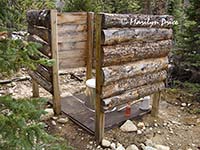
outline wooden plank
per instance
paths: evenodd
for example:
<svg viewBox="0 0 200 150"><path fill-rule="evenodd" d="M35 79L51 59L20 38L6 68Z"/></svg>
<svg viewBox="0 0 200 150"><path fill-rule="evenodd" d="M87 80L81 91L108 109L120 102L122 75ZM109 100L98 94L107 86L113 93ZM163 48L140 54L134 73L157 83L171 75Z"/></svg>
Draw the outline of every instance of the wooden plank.
<svg viewBox="0 0 200 150"><path fill-rule="evenodd" d="M58 43L58 46L59 52L64 51L80 50L81 49L86 51L87 47L87 42L86 41L83 41L79 42L68 42Z"/></svg>
<svg viewBox="0 0 200 150"><path fill-rule="evenodd" d="M72 33L58 34L58 43L71 42L82 42L87 40L87 32L74 32Z"/></svg>
<svg viewBox="0 0 200 150"><path fill-rule="evenodd" d="M87 13L85 12L73 12L71 13L59 13L57 17L58 22L57 23L58 25L63 24L86 24L87 22Z"/></svg>
<svg viewBox="0 0 200 150"><path fill-rule="evenodd" d="M96 83L96 98L95 103L96 101L95 107L96 105L95 116L95 136L97 144L97 145L102 141L104 134L104 133L105 116L101 109L101 104L102 98L101 100L102 90L103 81L102 66L102 55L101 38L101 32L102 16L97 14L95 17L95 22L96 40L96 75L96 81L99 81L97 82Z"/></svg>
<svg viewBox="0 0 200 150"><path fill-rule="evenodd" d="M160 98L161 94L160 92L157 92L153 94L152 93L151 98L153 103L152 104L152 108L151 115L154 117L158 117L159 107Z"/></svg>
<svg viewBox="0 0 200 150"><path fill-rule="evenodd" d="M112 82L114 82L124 78L129 78L133 77L137 75L138 76L144 74L150 73L153 72L157 72L161 70L167 69L168 67L168 57L165 57L161 58L154 58L142 60L135 62L123 65L117 66L111 66L105 67L103 68L104 76L104 85L107 85L111 83Z"/></svg>
<svg viewBox="0 0 200 150"><path fill-rule="evenodd" d="M38 98L39 96L39 87L36 81L32 79L32 90L33 96L32 97L34 98Z"/></svg>
<svg viewBox="0 0 200 150"><path fill-rule="evenodd" d="M87 22L88 28L87 43L87 56L86 65L87 63L86 68L86 80L92 78L92 62L93 54L94 44L93 46L94 39L93 34L94 36L94 13L90 12L88 14L88 18Z"/></svg>
<svg viewBox="0 0 200 150"><path fill-rule="evenodd" d="M52 82L52 72L49 72L48 69L47 69L43 66L42 65L38 65L36 69L36 73L37 72L47 80L47 81Z"/></svg>
<svg viewBox="0 0 200 150"><path fill-rule="evenodd" d="M50 45L39 37L35 35L29 35L28 37L28 41L36 42L37 43L41 44L41 48L38 49L41 53L50 58L51 58L51 54Z"/></svg>
<svg viewBox="0 0 200 150"><path fill-rule="evenodd" d="M71 59L73 60L75 58L79 58L84 60L85 57L86 59L86 51L83 49L71 49L73 50L64 51L60 51L59 54L59 58L60 60Z"/></svg>
<svg viewBox="0 0 200 150"><path fill-rule="evenodd" d="M49 29L40 27L38 26L28 26L28 31L31 35L35 35L39 37L46 42L49 43L50 39L50 33Z"/></svg>
<svg viewBox="0 0 200 150"><path fill-rule="evenodd" d="M43 88L52 94L53 90L52 83L49 82L45 79L39 74L35 72L31 71L29 71L29 74L33 80L36 80L34 81L38 83L36 84L38 84Z"/></svg>
<svg viewBox="0 0 200 150"><path fill-rule="evenodd" d="M174 22L173 21L173 16L165 15L152 15L134 14L115 14L103 13L103 20L102 27L105 28L112 28L129 27L127 28L134 27L148 27L165 28L172 28Z"/></svg>
<svg viewBox="0 0 200 150"><path fill-rule="evenodd" d="M131 89L132 89L148 84L152 84L152 83L164 81L167 77L167 71L163 70L162 71L146 74L139 76L134 77L120 80L112 83L106 86L103 86L103 90L102 88L103 93L102 97L105 98L110 98L108 97L119 95Z"/></svg>
<svg viewBox="0 0 200 150"><path fill-rule="evenodd" d="M86 32L87 30L87 24L60 24L62 25L58 25L58 34L60 34L68 32Z"/></svg>
<svg viewBox="0 0 200 150"><path fill-rule="evenodd" d="M139 99L148 95L150 95L156 92L163 90L165 88L165 84L162 82L157 82L159 83L155 83L146 85L133 89L126 91L123 94L115 96L105 99L103 99L102 104L103 109L106 110L112 109L117 106L119 105L126 104L128 102L130 102Z"/></svg>
<svg viewBox="0 0 200 150"><path fill-rule="evenodd" d="M103 46L104 56L104 66L115 65L120 65L124 63L131 62L138 60L150 58L157 58L167 56L172 46L172 40L163 40L165 41L149 42L132 42L120 44L112 46Z"/></svg>
<svg viewBox="0 0 200 150"><path fill-rule="evenodd" d="M163 40L172 39L172 29L160 29L154 28L126 28L118 29L115 28L111 29L103 30L102 39L102 44L105 45L111 45L125 42L134 41L154 41Z"/></svg>
<svg viewBox="0 0 200 150"><path fill-rule="evenodd" d="M61 69L76 68L81 67L85 67L86 66L86 62L85 59L87 58L72 58L68 59L60 59L59 62L59 68Z"/></svg>
<svg viewBox="0 0 200 150"><path fill-rule="evenodd" d="M52 57L55 61L55 63L53 65L53 75L52 73L53 79L53 106L54 110L57 115L61 113L61 102L60 97L59 80L59 75L58 73L59 69L59 65L58 48L58 42L57 25L57 11L55 10L51 10L50 14L51 16L51 43Z"/></svg>
<svg viewBox="0 0 200 150"><path fill-rule="evenodd" d="M38 10L30 10L27 12L27 16L26 14L28 24L32 25L32 26L36 25L37 26L41 26L45 27L50 28L50 10L40 10L42 11Z"/></svg>

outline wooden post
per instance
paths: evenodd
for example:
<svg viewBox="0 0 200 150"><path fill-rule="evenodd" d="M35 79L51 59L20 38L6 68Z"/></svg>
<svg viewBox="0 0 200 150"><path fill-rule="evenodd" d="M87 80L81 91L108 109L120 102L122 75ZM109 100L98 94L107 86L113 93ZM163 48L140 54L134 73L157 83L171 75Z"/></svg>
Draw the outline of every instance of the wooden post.
<svg viewBox="0 0 200 150"><path fill-rule="evenodd" d="M57 11L55 10L51 10L51 14L50 12L51 18L51 44L52 58L55 62L53 66L53 73L52 75L53 79L52 83L53 81L53 107L54 111L57 115L61 113L61 102L60 98L59 81L59 76L58 72L59 70L59 66L58 49L58 42L57 35L58 37L57 30Z"/></svg>
<svg viewBox="0 0 200 150"><path fill-rule="evenodd" d="M86 60L87 65L86 68L87 66L86 75L86 80L92 78L92 61L93 49L93 45L94 39L93 41L94 25L94 14L93 12L89 12L88 14L87 12L87 30L88 28L87 33L88 33L87 36L87 45L88 43L87 48L88 46L87 51L87 62Z"/></svg>
<svg viewBox="0 0 200 150"><path fill-rule="evenodd" d="M154 117L158 117L159 107L160 98L161 94L162 93L158 92L151 95L152 102L152 106L151 115Z"/></svg>
<svg viewBox="0 0 200 150"><path fill-rule="evenodd" d="M32 79L32 88L33 92L32 90L33 96L31 97L35 98L38 98L39 96L39 86L36 81Z"/></svg>
<svg viewBox="0 0 200 150"><path fill-rule="evenodd" d="M102 90L103 81L102 70L102 54L101 39L101 29L102 15L98 14L95 17L95 21L96 43L96 109L95 113L96 117L95 118L95 136L97 144L98 144L102 141L104 134L104 127L105 117L104 113L101 109L101 104L102 98L101 100Z"/></svg>

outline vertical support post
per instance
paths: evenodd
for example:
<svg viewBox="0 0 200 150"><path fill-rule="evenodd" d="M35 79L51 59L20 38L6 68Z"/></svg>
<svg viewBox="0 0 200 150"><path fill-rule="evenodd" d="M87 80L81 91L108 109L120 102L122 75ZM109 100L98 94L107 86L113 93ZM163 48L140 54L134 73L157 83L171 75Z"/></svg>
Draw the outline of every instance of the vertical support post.
<svg viewBox="0 0 200 150"><path fill-rule="evenodd" d="M94 30L94 14L93 12L89 12L88 14L87 12L87 30L88 28L87 33L87 59L86 64L87 62L86 71L86 80L88 80L88 79L92 78L92 65L93 51L93 47L94 49L93 44L94 40L93 36Z"/></svg>
<svg viewBox="0 0 200 150"><path fill-rule="evenodd" d="M32 90L33 96L31 97L35 98L38 98L39 96L39 86L36 81L32 79L32 88L33 92Z"/></svg>
<svg viewBox="0 0 200 150"><path fill-rule="evenodd" d="M95 23L96 41L96 76L96 100L95 123L95 137L98 145L102 140L104 135L104 129L105 115L103 111L101 109L101 104L102 98L101 100L102 90L103 79L102 70L102 55L101 38L101 29L102 19L102 15L98 14L95 17Z"/></svg>
<svg viewBox="0 0 200 150"><path fill-rule="evenodd" d="M156 92L158 93L155 93L151 95L152 103L152 108L151 115L154 117L158 117L159 108L159 104L160 100L161 92Z"/></svg>
<svg viewBox="0 0 200 150"><path fill-rule="evenodd" d="M53 80L52 78L53 86L53 107L54 111L57 115L61 113L61 101L60 97L59 80L59 76L58 72L59 70L59 66L58 49L58 42L57 35L58 37L57 30L57 12L56 10L52 10L50 11L51 27L51 45L52 59L54 59L53 69L52 74Z"/></svg>

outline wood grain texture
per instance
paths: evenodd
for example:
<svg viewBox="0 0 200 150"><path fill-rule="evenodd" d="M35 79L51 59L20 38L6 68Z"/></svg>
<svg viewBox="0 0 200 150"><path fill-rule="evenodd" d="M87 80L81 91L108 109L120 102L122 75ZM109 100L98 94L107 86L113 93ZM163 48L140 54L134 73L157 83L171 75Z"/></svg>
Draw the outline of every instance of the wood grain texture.
<svg viewBox="0 0 200 150"><path fill-rule="evenodd" d="M58 46L59 52L64 51L81 50L80 49L86 50L87 48L87 42L85 41L81 41L83 42L68 42L58 43Z"/></svg>
<svg viewBox="0 0 200 150"><path fill-rule="evenodd" d="M87 32L79 32L73 31L75 32L65 33L59 33L58 36L58 43L71 42L81 42L85 41L86 43L87 37Z"/></svg>
<svg viewBox="0 0 200 150"><path fill-rule="evenodd" d="M80 57L82 58L76 58L62 59L59 60L59 66L60 70L64 70L69 68L73 68L84 67L86 66L86 58Z"/></svg>
<svg viewBox="0 0 200 150"><path fill-rule="evenodd" d="M51 27L50 24L50 10L29 10L26 15L28 24L34 26L41 26L49 28Z"/></svg>
<svg viewBox="0 0 200 150"><path fill-rule="evenodd" d="M106 110L114 108L114 107L123 104L127 104L125 103L130 102L146 96L162 90L165 88L165 84L162 82L157 82L159 83L155 83L146 85L133 89L129 90L130 91L125 91L123 94L112 97L111 98L103 99L102 102L103 109Z"/></svg>
<svg viewBox="0 0 200 150"><path fill-rule="evenodd" d="M80 32L87 31L87 24L61 24L63 25L58 25L58 34L70 32L75 32L73 31Z"/></svg>
<svg viewBox="0 0 200 150"><path fill-rule="evenodd" d="M104 85L108 85L112 82L113 82L117 81L121 79L128 78L141 75L144 74L152 72L157 72L164 69L167 69L168 65L168 58L166 57L162 57L164 58L157 58L147 59L131 63L123 65L117 66L113 66L103 67L104 79Z"/></svg>
<svg viewBox="0 0 200 150"><path fill-rule="evenodd" d="M103 20L102 27L105 28L111 28L118 27L116 28L125 27L148 27L165 28L170 28L172 27L173 17L168 15L151 15L133 14L113 14L103 13Z"/></svg>
<svg viewBox="0 0 200 150"><path fill-rule="evenodd" d="M31 71L29 71L29 74L34 81L38 83L36 84L38 84L43 88L52 94L53 90L53 87L51 82L49 82L39 74L35 72Z"/></svg>
<svg viewBox="0 0 200 150"><path fill-rule="evenodd" d="M57 23L58 25L63 24L86 24L87 22L87 13L85 12L77 12L71 13L72 12L68 13L59 13L57 17L57 21L58 21Z"/></svg>
<svg viewBox="0 0 200 150"><path fill-rule="evenodd" d="M134 42L124 43L112 46L103 46L104 58L103 60L104 66L115 65L120 65L128 62L132 62L138 60L149 58L157 58L167 56L169 52L172 47L172 40L163 40L165 41L149 42L139 42L141 41Z"/></svg>
<svg viewBox="0 0 200 150"><path fill-rule="evenodd" d="M36 42L37 43L41 44L41 46L38 50L43 54L48 57L51 58L51 52L49 43L46 42L39 37L35 35L29 35L28 37L28 41Z"/></svg>
<svg viewBox="0 0 200 150"><path fill-rule="evenodd" d="M60 60L71 59L73 63L73 59L80 58L80 60L85 60L86 56L86 54L85 49L71 49L73 50L64 51L60 51L59 54L59 58Z"/></svg>
<svg viewBox="0 0 200 150"><path fill-rule="evenodd" d="M159 92L155 92L157 93L153 93L151 96L152 102L152 108L151 115L154 117L158 117L159 109L159 104L161 96L161 93Z"/></svg>
<svg viewBox="0 0 200 150"><path fill-rule="evenodd" d="M50 30L49 29L37 26L28 26L28 31L31 35L35 35L39 37L43 40L48 43L50 42Z"/></svg>
<svg viewBox="0 0 200 150"><path fill-rule="evenodd" d="M123 93L128 90L136 88L141 86L158 82L163 81L166 79L167 75L167 71L164 70L162 71L151 73L147 74L149 73L143 75L130 78L120 80L112 83L106 86L103 86L102 92L102 96L103 98L107 98L113 96L119 95Z"/></svg>
<svg viewBox="0 0 200 150"><path fill-rule="evenodd" d="M35 71L38 73L47 80L47 81L52 82L52 72L49 72L44 66L40 65L38 65Z"/></svg>
<svg viewBox="0 0 200 150"><path fill-rule="evenodd" d="M154 41L163 40L172 39L172 29L168 29L146 28L127 28L115 29L116 28L112 29L103 30L102 37L102 44L105 45L111 45L125 42L134 41Z"/></svg>

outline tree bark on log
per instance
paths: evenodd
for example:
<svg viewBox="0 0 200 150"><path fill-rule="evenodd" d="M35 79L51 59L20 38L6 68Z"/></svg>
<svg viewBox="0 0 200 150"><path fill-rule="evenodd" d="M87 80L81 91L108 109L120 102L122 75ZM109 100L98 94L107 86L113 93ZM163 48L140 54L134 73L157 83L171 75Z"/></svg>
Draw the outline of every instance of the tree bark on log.
<svg viewBox="0 0 200 150"><path fill-rule="evenodd" d="M165 29L147 28L125 28L123 29L111 29L103 30L102 37L102 44L105 45L112 45L125 42L134 41L154 41L163 40L172 39L172 29Z"/></svg>
<svg viewBox="0 0 200 150"><path fill-rule="evenodd" d="M48 43L50 43L50 33L48 29L46 28L41 28L37 26L32 27L34 26L28 26L28 31L31 35L35 35L39 37L43 40Z"/></svg>
<svg viewBox="0 0 200 150"><path fill-rule="evenodd" d="M28 41L30 41L38 43L42 45L38 50L43 54L48 57L51 58L51 52L50 45L46 42L44 41L39 37L35 35L29 35L28 37Z"/></svg>
<svg viewBox="0 0 200 150"><path fill-rule="evenodd" d="M26 14L28 24L32 25L33 26L41 26L49 28L51 27L50 24L50 10L41 10L43 11L35 10L31 10L27 12L27 16Z"/></svg>
<svg viewBox="0 0 200 150"><path fill-rule="evenodd" d="M41 86L46 90L52 94L53 90L53 88L52 83L49 82L45 79L39 74L35 72L31 71L29 71L29 74L33 80L34 80Z"/></svg>
<svg viewBox="0 0 200 150"><path fill-rule="evenodd" d="M112 46L102 46L104 54L103 66L118 65L125 63L148 58L157 58L167 56L172 46L172 40L163 40L165 41L160 41L151 43L147 42L137 42L125 43Z"/></svg>
<svg viewBox="0 0 200 150"><path fill-rule="evenodd" d="M119 95L131 89L133 89L141 86L158 82L164 81L166 79L167 75L167 71L163 70L158 72L157 72L134 77L133 78L123 79L110 84L106 86L103 86L102 93L102 97L105 98L110 98L108 97Z"/></svg>
<svg viewBox="0 0 200 150"><path fill-rule="evenodd" d="M126 104L128 102L130 102L146 96L162 90L165 88L165 84L162 82L157 82L159 83L150 84L146 85L127 91L124 93L120 95L105 99L102 100L102 106L104 111L111 109L119 105Z"/></svg>
<svg viewBox="0 0 200 150"><path fill-rule="evenodd" d="M102 29L103 28L105 29L110 28L114 28L129 27L127 28L134 27L147 27L164 28L172 28L173 24L172 26L173 21L173 17L168 15L151 15L127 14L113 14L103 13Z"/></svg>
<svg viewBox="0 0 200 150"><path fill-rule="evenodd" d="M117 81L121 79L129 78L133 77L137 75L138 76L144 74L155 72L157 72L164 69L168 68L168 57L165 57L161 58L153 58L139 61L123 65L117 66L115 66L103 67L102 70L104 74L104 84L105 86L111 84L109 83Z"/></svg>

